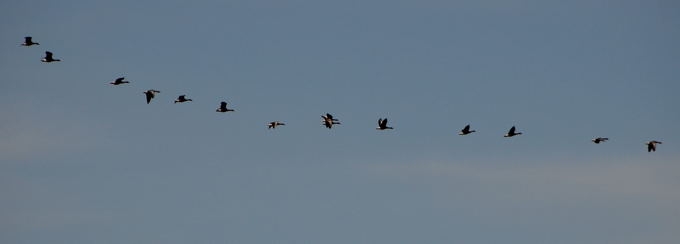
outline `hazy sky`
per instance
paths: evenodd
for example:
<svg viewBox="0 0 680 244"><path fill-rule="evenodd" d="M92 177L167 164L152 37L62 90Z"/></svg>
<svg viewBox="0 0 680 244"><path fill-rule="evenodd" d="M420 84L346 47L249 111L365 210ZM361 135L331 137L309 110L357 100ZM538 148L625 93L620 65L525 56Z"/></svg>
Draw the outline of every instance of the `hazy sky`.
<svg viewBox="0 0 680 244"><path fill-rule="evenodd" d="M0 3L0 243L339 243L570 243L675 244L680 240L680 81L680 3L676 1L555 1L511 0L427 1L374 0L352 1L81 1L8 1ZM320 114L331 113L343 123L329 130L321 125ZM395 130L374 130L380 117L387 117ZM142 92L150 88L162 91L148 106ZM63 62L43 63L39 61L48 49ZM215 113L220 101L227 101L236 112ZM645 141L663 140L655 153L647 153ZM525 134L511 138L501 137L512 125ZM33 36L40 46L20 47L24 36ZM132 83L114 87L107 83L122 75ZM456 135L466 123L479 132L465 136ZM267 131L266 123L278 119L288 125ZM589 140L602 135L611 141L597 145ZM172 104L183 93L194 102Z"/></svg>

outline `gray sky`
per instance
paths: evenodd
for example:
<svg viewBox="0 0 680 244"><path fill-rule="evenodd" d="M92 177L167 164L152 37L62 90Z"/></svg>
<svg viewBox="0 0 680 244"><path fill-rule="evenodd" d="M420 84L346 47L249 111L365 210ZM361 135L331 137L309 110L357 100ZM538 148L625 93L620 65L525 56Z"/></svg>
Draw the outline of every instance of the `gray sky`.
<svg viewBox="0 0 680 244"><path fill-rule="evenodd" d="M0 243L541 243L676 243L680 238L680 139L679 84L680 70L680 4L674 1L385 1L63 1L2 1L0 5L0 167ZM320 124L320 114L331 113L343 123L329 131ZM380 117L387 117L395 130L374 130ZM62 62L40 63L44 51L52 51ZM161 90L151 104L145 104L143 90ZM213 112L225 100L237 111L224 114ZM663 140L656 153L647 153L645 141ZM507 139L501 136L514 124L523 135ZM24 36L33 36L40 46L20 47ZM122 75L132 83L114 87L107 83ZM456 134L468 123L478 132L463 137ZM266 123L277 119L288 124L268 131ZM611 141L597 145L589 140L602 135ZM194 102L172 104L182 93Z"/></svg>

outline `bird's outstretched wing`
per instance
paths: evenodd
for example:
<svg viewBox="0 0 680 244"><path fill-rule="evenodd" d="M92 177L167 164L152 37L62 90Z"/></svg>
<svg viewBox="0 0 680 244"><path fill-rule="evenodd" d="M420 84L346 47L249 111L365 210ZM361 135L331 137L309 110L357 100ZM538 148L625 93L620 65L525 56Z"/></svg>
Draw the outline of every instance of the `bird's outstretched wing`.
<svg viewBox="0 0 680 244"><path fill-rule="evenodd" d="M145 92L147 104L149 104L151 100L154 96L154 93L152 91L149 91Z"/></svg>

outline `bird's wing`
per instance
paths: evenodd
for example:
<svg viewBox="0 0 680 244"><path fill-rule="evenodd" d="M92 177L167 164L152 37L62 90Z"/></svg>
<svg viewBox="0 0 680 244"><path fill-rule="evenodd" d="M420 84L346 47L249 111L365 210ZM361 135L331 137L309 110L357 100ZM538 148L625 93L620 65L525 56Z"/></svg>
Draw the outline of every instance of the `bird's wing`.
<svg viewBox="0 0 680 244"><path fill-rule="evenodd" d="M25 43L32 43L32 37L28 36L26 37L25 38Z"/></svg>
<svg viewBox="0 0 680 244"><path fill-rule="evenodd" d="M120 77L116 79L115 82L118 83L122 82L124 79L124 77Z"/></svg>
<svg viewBox="0 0 680 244"><path fill-rule="evenodd" d="M46 51L45 54L46 54L46 58L48 59L52 59L53 53L48 51Z"/></svg>
<svg viewBox="0 0 680 244"><path fill-rule="evenodd" d="M466 125L463 129L463 131L467 131L465 132L469 131L470 127L469 123L468 125Z"/></svg>
<svg viewBox="0 0 680 244"><path fill-rule="evenodd" d="M516 129L515 130L515 126L511 127L511 128L508 132L508 134L514 134Z"/></svg>
<svg viewBox="0 0 680 244"><path fill-rule="evenodd" d="M147 104L150 103L150 102L154 95L153 96L153 92L149 91L145 93L146 97Z"/></svg>

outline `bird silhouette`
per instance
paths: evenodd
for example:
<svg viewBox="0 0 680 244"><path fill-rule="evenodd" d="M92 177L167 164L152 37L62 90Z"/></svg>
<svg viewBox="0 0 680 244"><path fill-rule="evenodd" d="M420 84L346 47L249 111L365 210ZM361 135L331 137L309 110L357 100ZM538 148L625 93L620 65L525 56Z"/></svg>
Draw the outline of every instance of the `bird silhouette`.
<svg viewBox="0 0 680 244"><path fill-rule="evenodd" d="M45 53L45 57L40 61L45 62L50 63L48 62L62 61L59 59L54 59L53 57L53 53L49 51L46 51Z"/></svg>
<svg viewBox="0 0 680 244"><path fill-rule="evenodd" d="M597 137L597 138L590 140L596 144L599 144L601 142L605 142L610 138Z"/></svg>
<svg viewBox="0 0 680 244"><path fill-rule="evenodd" d="M324 116L325 115L320 116L323 118L323 126L324 124L326 128L331 129L333 125L338 124L342 124L337 120L339 119L332 118L334 117L330 114L328 113Z"/></svg>
<svg viewBox="0 0 680 244"><path fill-rule="evenodd" d="M274 129L278 126L285 125L285 123L278 121L273 121L268 123L268 129Z"/></svg>
<svg viewBox="0 0 680 244"><path fill-rule="evenodd" d="M507 134L504 135L504 137L512 137L517 135L521 135L522 134L521 132L517 132L517 134L515 131L516 129L514 125L513 127L511 127Z"/></svg>
<svg viewBox="0 0 680 244"><path fill-rule="evenodd" d="M230 109L227 108L227 103L223 101L220 104L220 106L217 110L216 108L216 112L227 112L234 111L236 110Z"/></svg>
<svg viewBox="0 0 680 244"><path fill-rule="evenodd" d="M125 78L124 77L120 77L114 80L115 81L108 83L114 85L119 85L127 83L131 83L128 81L124 81Z"/></svg>
<svg viewBox="0 0 680 244"><path fill-rule="evenodd" d="M375 129L380 130L393 129L393 127L388 127L387 124L388 121L386 117L385 119L379 118L378 123L378 127Z"/></svg>
<svg viewBox="0 0 680 244"><path fill-rule="evenodd" d="M646 143L648 152L651 152L656 151L656 144L662 144L662 142L654 140L650 141Z"/></svg>
<svg viewBox="0 0 680 244"><path fill-rule="evenodd" d="M467 125L460 131L459 135L466 135L477 131L473 130L470 130L470 126L469 124Z"/></svg>
<svg viewBox="0 0 680 244"><path fill-rule="evenodd" d="M24 37L25 40L24 41L21 45L24 46L41 45L39 43L35 42L32 41L32 37L28 36Z"/></svg>
<svg viewBox="0 0 680 244"><path fill-rule="evenodd" d="M182 103L190 101L192 101L192 99L187 99L185 96L187 95L181 95L173 102L176 103Z"/></svg>
<svg viewBox="0 0 680 244"><path fill-rule="evenodd" d="M144 93L146 97L146 101L148 105L153 98L154 98L156 93L160 93L160 91L151 89L144 92Z"/></svg>

